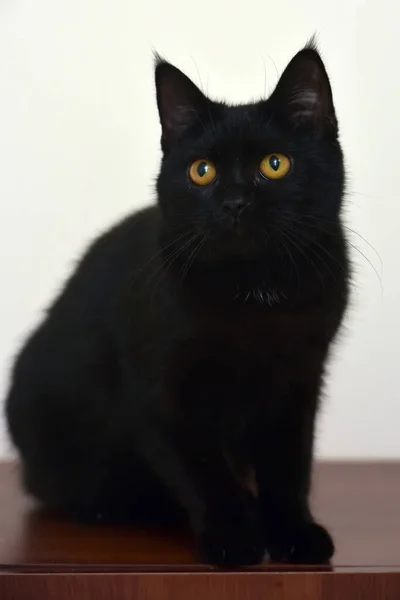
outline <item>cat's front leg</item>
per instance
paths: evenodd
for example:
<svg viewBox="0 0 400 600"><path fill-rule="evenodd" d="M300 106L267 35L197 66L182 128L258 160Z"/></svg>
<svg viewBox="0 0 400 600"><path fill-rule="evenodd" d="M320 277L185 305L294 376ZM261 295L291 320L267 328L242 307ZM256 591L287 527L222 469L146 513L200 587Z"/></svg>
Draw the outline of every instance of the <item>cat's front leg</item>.
<svg viewBox="0 0 400 600"><path fill-rule="evenodd" d="M201 513L197 507L187 507L195 534L202 559L208 563L229 567L256 564L262 561L265 553L265 546L260 524L257 498L242 484L229 449L233 426L230 421L237 386L230 369L221 364L221 358L227 347L219 348L218 343L201 345L198 341L183 346L179 355L179 370L174 371L172 382L169 388L174 407L176 433L175 438L180 461L201 502ZM225 411L228 400L230 411Z"/></svg>
<svg viewBox="0 0 400 600"><path fill-rule="evenodd" d="M334 545L331 537L327 530L315 521L309 507L309 496L312 461L313 438L316 398L311 396L305 397L299 383L295 400L287 405L287 409L273 427L267 422L263 425L261 420L255 448L255 459L258 490L267 550L272 560L285 561L300 564L315 564L327 562L334 554Z"/></svg>
<svg viewBox="0 0 400 600"><path fill-rule="evenodd" d="M153 426L151 437L146 432L146 437L141 440L142 452L154 473L177 503L183 508L187 515L196 539L196 544L201 558L205 563L222 567L236 567L261 563L265 554L265 543L259 518L258 502L255 496L239 484L226 461L222 451L212 444L212 428L203 432L204 444L198 445L195 436L191 437L189 431L165 436L165 429L156 431Z"/></svg>
<svg viewBox="0 0 400 600"><path fill-rule="evenodd" d="M185 469L193 481L201 502L202 509L200 513L189 506L189 512L200 555L204 562L218 566L231 567L258 564L263 560L265 553L265 543L262 533L257 497L241 484L234 472L234 467L227 457L222 442L220 428L211 423L199 432L198 427L203 419L194 410L193 415L192 428L189 418L181 440L180 453ZM208 394L203 400L203 408L207 411L206 405L211 398ZM198 395L193 392L192 398ZM212 415L211 409L208 415Z"/></svg>
<svg viewBox="0 0 400 600"><path fill-rule="evenodd" d="M210 479L204 489L208 489L209 496L206 502L203 517L195 531L200 555L205 562L219 566L234 567L257 564L263 560L265 553L265 544L260 523L258 505L257 501L251 493L241 488L229 477L221 471L219 481Z"/></svg>

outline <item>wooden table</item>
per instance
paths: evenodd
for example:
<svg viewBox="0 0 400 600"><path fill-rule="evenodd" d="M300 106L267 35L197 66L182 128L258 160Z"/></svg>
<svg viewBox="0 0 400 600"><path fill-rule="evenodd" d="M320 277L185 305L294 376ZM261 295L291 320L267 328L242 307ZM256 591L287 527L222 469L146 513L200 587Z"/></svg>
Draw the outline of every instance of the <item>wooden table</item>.
<svg viewBox="0 0 400 600"><path fill-rule="evenodd" d="M194 552L192 541L181 532L151 531L86 527L39 514L20 490L18 467L14 464L0 464L0 600L89 600L249 600L400 600L400 463L378 464L318 464L315 469L313 501L317 515L330 529L336 539L337 551L332 566L307 568L268 564L238 572L222 572L199 564Z"/></svg>

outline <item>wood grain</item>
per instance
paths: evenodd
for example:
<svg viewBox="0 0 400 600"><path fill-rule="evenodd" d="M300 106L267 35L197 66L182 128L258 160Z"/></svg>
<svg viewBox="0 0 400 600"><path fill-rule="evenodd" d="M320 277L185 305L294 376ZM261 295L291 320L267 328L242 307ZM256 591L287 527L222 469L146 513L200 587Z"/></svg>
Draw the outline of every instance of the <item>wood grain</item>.
<svg viewBox="0 0 400 600"><path fill-rule="evenodd" d="M315 469L313 503L320 520L330 528L336 540L337 552L332 564L313 568L298 566L277 565L266 562L258 567L238 572L220 572L199 563L190 537L183 532L102 527L85 527L41 513L32 501L24 496L19 486L19 470L16 464L0 464L0 600L98 599L171 600L251 600L347 600L400 600L400 463L371 464L318 464Z"/></svg>
<svg viewBox="0 0 400 600"><path fill-rule="evenodd" d="M91 574L3 575L0 579L0 595L3 600L116 600L320 600L398 600L400 596L400 578L397 573L366 574L358 573L317 574L237 573L227 574L223 573L203 574L195 573L190 574Z"/></svg>

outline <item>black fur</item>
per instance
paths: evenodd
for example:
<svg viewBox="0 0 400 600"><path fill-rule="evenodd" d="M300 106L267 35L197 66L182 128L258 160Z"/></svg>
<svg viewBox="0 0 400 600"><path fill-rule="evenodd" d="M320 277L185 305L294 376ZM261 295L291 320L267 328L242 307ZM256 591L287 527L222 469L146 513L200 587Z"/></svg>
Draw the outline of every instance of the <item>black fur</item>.
<svg viewBox="0 0 400 600"><path fill-rule="evenodd" d="M135 214L96 240L16 360L6 407L10 433L22 457L26 489L48 506L84 518L170 523L187 520L193 529L203 561L218 565L242 565L260 562L267 548L273 559L306 562L328 561L334 551L330 535L312 519L308 503L314 425L326 356L346 308L348 280L347 250L340 219L344 182L344 169L329 81L317 50L311 43L291 61L270 99L237 107L211 101L175 67L158 58L156 66L157 97L162 127L163 158L157 185L159 204ZM282 180L266 180L259 172L260 161L270 152L281 152L291 157L291 172ZM201 157L215 162L218 175L212 185L196 187L187 176L190 163ZM251 491L248 482L253 472L257 494Z"/></svg>

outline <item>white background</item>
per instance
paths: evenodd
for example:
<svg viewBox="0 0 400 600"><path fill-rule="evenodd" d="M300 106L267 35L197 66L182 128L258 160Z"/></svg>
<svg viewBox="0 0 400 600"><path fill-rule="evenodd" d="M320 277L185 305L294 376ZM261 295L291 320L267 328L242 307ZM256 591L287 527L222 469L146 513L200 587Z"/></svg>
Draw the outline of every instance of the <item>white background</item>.
<svg viewBox="0 0 400 600"><path fill-rule="evenodd" d="M318 454L325 457L400 457L400 372L398 351L400 282L399 271L400 243L399 173L400 39L398 28L400 9L393 0L249 0L235 3L230 0L155 0L138 4L132 0L0 0L0 398L5 398L10 361L27 331L32 327L90 239L121 216L154 199L153 182L159 159L159 131L153 87L152 49L156 49L187 72L213 96L243 102L271 90L286 63L314 32L318 33L321 48L332 82L349 174L346 223L375 246L383 262L382 287L369 262L354 250L355 272L353 307L331 363L326 399L318 427ZM354 233L351 240L381 272L380 262L373 250ZM0 436L0 457L11 452L3 426Z"/></svg>

